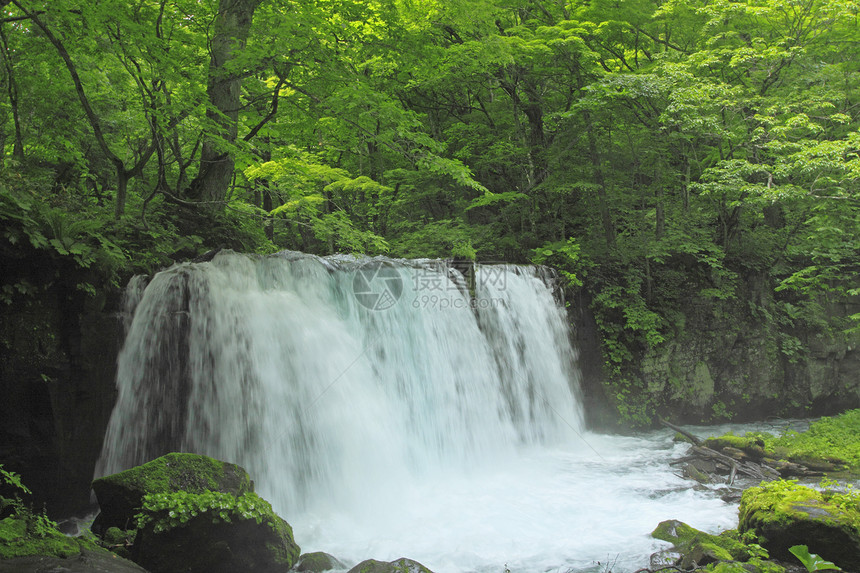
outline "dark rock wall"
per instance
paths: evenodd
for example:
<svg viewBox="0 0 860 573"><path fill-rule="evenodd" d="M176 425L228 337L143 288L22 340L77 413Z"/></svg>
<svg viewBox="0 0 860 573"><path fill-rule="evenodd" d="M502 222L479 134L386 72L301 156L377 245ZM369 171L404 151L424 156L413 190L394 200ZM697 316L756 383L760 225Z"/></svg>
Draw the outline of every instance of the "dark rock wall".
<svg viewBox="0 0 860 573"><path fill-rule="evenodd" d="M692 297L678 306L685 323L667 336L667 341L653 349L634 349L634 361L625 366L623 374L633 381L634 392L625 399L648 405L648 412L681 423L710 423L763 420L769 417L807 417L836 414L847 409L860 407L860 332L847 332L847 316L860 312L860 297L848 302L797 303L791 307L798 316L787 320L784 310L787 301L774 299L773 289L764 287L755 280L749 280L743 285L737 298L726 300L705 300ZM587 422L595 428L618 428L619 421L611 378L603 368L599 333L590 308L591 302L586 293L578 293L572 297L570 315L579 351Z"/></svg>
<svg viewBox="0 0 860 573"><path fill-rule="evenodd" d="M34 493L33 501L37 507L46 506L50 515L60 516L85 509L89 503L89 484L115 397L116 358L123 333L118 311L119 295L91 297L77 287L81 276L60 267L36 271L36 267L52 267L56 262L48 258L20 260L15 263L28 266L30 278L40 276L44 280L29 280L35 292L19 296L0 310L0 460L6 469L22 474L23 481Z"/></svg>

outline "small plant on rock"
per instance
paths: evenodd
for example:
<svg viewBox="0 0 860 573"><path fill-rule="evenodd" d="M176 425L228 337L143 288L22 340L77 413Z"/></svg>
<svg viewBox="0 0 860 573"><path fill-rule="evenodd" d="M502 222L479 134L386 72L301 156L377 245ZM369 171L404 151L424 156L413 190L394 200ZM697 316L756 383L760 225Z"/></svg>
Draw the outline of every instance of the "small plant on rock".
<svg viewBox="0 0 860 573"><path fill-rule="evenodd" d="M839 567L833 563L825 560L818 555L810 553L807 545L797 545L789 548L789 551L799 559L809 572L813 572L825 570L833 570L842 571Z"/></svg>

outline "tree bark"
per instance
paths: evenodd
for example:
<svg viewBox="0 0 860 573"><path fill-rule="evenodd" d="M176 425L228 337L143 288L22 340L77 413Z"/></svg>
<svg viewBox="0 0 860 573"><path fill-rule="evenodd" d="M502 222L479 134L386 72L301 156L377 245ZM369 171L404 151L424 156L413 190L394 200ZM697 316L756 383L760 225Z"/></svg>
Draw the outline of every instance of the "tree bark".
<svg viewBox="0 0 860 573"><path fill-rule="evenodd" d="M234 158L230 149L237 139L241 81L241 70L231 69L230 64L246 46L255 10L263 0L219 0L218 11L210 48L211 54L207 90L210 106L206 116L216 128L205 134L198 173L191 185L190 194L195 198L206 201L224 201L234 173Z"/></svg>
<svg viewBox="0 0 860 573"><path fill-rule="evenodd" d="M17 83L15 79L14 64L11 58L12 53L9 47L4 27L0 26L0 39L2 39L2 48L3 60L7 75L7 89L13 118L15 135L13 150L13 158L19 161L24 161L23 139L20 118L18 103L18 92Z"/></svg>
<svg viewBox="0 0 860 573"><path fill-rule="evenodd" d="M602 160L598 150L595 131L595 127L590 113L586 111L584 114L587 125L587 134L589 149L589 153L593 168L593 172L597 188L598 204L606 245L611 250L615 249L616 241L616 230L610 209L608 204L607 193L607 186L602 166Z"/></svg>

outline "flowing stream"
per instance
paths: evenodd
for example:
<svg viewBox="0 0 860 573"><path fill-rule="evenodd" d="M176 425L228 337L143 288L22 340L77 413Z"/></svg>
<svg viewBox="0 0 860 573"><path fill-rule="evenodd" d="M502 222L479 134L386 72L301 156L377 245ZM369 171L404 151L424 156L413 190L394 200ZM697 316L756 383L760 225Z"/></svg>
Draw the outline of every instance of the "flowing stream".
<svg viewBox="0 0 860 573"><path fill-rule="evenodd" d="M509 265L475 266L463 274L439 262L317 257L288 252L256 258L223 251L210 262L181 264L129 285L127 335L118 363L118 396L96 473L105 476L174 450L197 452L242 465L250 472L258 490L291 525L303 551L326 551L352 564L367 558L390 560L404 556L420 561L437 573L579 571L630 571L647 565L648 554L666 546L648 535L661 520L676 518L711 532L736 526L736 507L721 501L716 490L695 490L674 474L667 461L681 454L667 431L626 438L589 433L583 427L576 366L564 313L552 295L551 276L543 269Z"/></svg>

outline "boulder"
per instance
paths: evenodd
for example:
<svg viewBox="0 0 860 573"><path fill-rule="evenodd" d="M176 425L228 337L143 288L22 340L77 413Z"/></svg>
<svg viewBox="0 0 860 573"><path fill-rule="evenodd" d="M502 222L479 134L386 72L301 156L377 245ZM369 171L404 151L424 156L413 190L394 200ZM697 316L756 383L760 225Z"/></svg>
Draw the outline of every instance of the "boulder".
<svg viewBox="0 0 860 573"><path fill-rule="evenodd" d="M776 481L763 484L745 491L741 500L739 512L739 532L752 532L759 536L762 545L776 558L790 562L796 560L788 550L794 545L808 545L809 551L849 571L860 571L860 514L857 496L838 492L822 492L788 481Z"/></svg>
<svg viewBox="0 0 860 573"><path fill-rule="evenodd" d="M416 561L406 558L400 558L394 561L384 562L371 559L363 561L348 571L348 573L432 573L427 567Z"/></svg>
<svg viewBox="0 0 860 573"><path fill-rule="evenodd" d="M91 483L101 510L92 527L94 532L101 533L114 526L124 530L134 528L134 517L141 506L143 497L147 494L183 491L190 493L201 493L208 490L239 495L253 491L253 484L247 472L240 466L200 455L185 453L170 453L137 467L97 479Z"/></svg>
<svg viewBox="0 0 860 573"><path fill-rule="evenodd" d="M667 520L659 524L652 534L655 538L672 543L673 547L668 553L680 556L671 564L684 570L699 566L726 561L746 561L756 558L743 543L730 537L721 535L717 536L700 531L678 520ZM652 555L652 564L656 559Z"/></svg>
<svg viewBox="0 0 860 573"><path fill-rule="evenodd" d="M143 518L131 551L132 558L152 573L232 573L244 571L258 573L284 573L291 569L299 557L300 551L293 539L291 526L274 512L267 502L252 492L239 496L211 491L200 494L181 492L146 496L141 513Z"/></svg>
<svg viewBox="0 0 860 573"><path fill-rule="evenodd" d="M346 570L347 566L330 554L323 552L313 552L301 555L298 563L295 567L295 571L302 573L320 573L331 570Z"/></svg>

